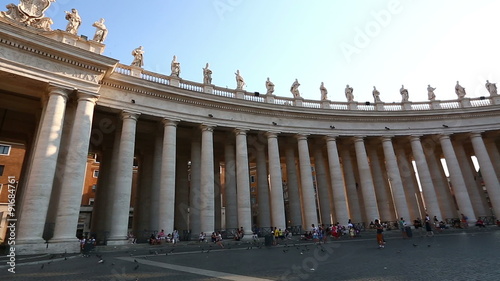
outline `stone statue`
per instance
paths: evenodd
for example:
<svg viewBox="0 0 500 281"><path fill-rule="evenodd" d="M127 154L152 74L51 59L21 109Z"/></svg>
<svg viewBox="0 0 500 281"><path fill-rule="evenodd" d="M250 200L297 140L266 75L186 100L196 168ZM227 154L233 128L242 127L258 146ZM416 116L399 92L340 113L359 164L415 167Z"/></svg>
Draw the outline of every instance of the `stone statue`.
<svg viewBox="0 0 500 281"><path fill-rule="evenodd" d="M490 83L487 79L486 82L486 88L490 94L490 96L497 96L498 94L497 95L497 90L496 83Z"/></svg>
<svg viewBox="0 0 500 281"><path fill-rule="evenodd" d="M274 92L274 88L275 86L273 82L271 82L269 77L268 77L265 84L266 85L266 89L267 89L266 95L272 95Z"/></svg>
<svg viewBox="0 0 500 281"><path fill-rule="evenodd" d="M298 89L300 85L297 79L296 78L292 85L290 89L291 93L293 94L294 98L300 98L300 94L299 89Z"/></svg>
<svg viewBox="0 0 500 281"><path fill-rule="evenodd" d="M348 85L346 85L345 91L345 95L347 99L348 102L352 102L354 98L353 92L353 88Z"/></svg>
<svg viewBox="0 0 500 281"><path fill-rule="evenodd" d="M434 88L429 85L428 85L427 89L428 95L428 100L433 101L434 101L436 97L434 93L434 90L437 88Z"/></svg>
<svg viewBox="0 0 500 281"><path fill-rule="evenodd" d="M402 102L407 102L409 101L409 97L408 90L404 88L404 86L403 84L400 90L400 93L402 97Z"/></svg>
<svg viewBox="0 0 500 281"><path fill-rule="evenodd" d="M174 54L171 64L171 76L174 76L179 77L180 73L180 64L177 60L177 58Z"/></svg>
<svg viewBox="0 0 500 281"><path fill-rule="evenodd" d="M239 70L237 70L236 74L235 72L237 85L236 89L239 90L243 90L243 89L246 84L243 78L240 74Z"/></svg>
<svg viewBox="0 0 500 281"><path fill-rule="evenodd" d="M324 101L328 99L327 96L328 92L325 86L324 87L324 82L321 82L320 88L321 96L321 100Z"/></svg>
<svg viewBox="0 0 500 281"><path fill-rule="evenodd" d="M466 95L465 88L460 85L458 80L457 83L455 87L455 91L458 97L458 99L463 99L465 96Z"/></svg>
<svg viewBox="0 0 500 281"><path fill-rule="evenodd" d="M375 103L382 102L380 98L380 93L376 88L374 85L373 89L372 94L374 98L374 101Z"/></svg>
<svg viewBox="0 0 500 281"><path fill-rule="evenodd" d="M76 35L80 26L82 21L79 15L77 10L73 8L71 11L71 12L66 11L65 13L66 13L65 19L68 20L68 25L67 23L66 31L72 34Z"/></svg>
<svg viewBox="0 0 500 281"><path fill-rule="evenodd" d="M105 20L102 17L100 20L95 22L93 25L96 29L95 36L94 34L93 40L99 42L99 43L103 43L106 38L108 31L104 23Z"/></svg>
<svg viewBox="0 0 500 281"><path fill-rule="evenodd" d="M140 46L132 51L132 55L134 56L134 59L130 66L133 66L142 67L144 64L144 51L142 46Z"/></svg>
<svg viewBox="0 0 500 281"><path fill-rule="evenodd" d="M206 84L212 84L212 72L209 68L209 64L207 63L206 62L206 66L207 67L203 68L203 83Z"/></svg>
<svg viewBox="0 0 500 281"><path fill-rule="evenodd" d="M51 31L51 25L53 22L51 18L45 17L44 13L55 0L20 0L19 5L11 4L6 5L7 11L5 12L0 12L0 17L6 18L19 23L39 29L46 31Z"/></svg>

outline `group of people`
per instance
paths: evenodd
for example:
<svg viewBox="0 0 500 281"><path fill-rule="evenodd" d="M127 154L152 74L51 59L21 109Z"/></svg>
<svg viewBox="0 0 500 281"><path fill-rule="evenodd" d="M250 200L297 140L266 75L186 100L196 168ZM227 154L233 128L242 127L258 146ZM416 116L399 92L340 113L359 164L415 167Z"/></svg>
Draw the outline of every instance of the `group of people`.
<svg viewBox="0 0 500 281"><path fill-rule="evenodd" d="M307 231L301 235L301 240L311 240L315 242L321 242L326 243L329 237L336 239L338 239L343 236L348 236L349 238L353 238L360 235L361 230L349 219L347 226L342 225L338 222L335 224L331 224L327 226L323 224L316 226L312 223L311 231Z"/></svg>
<svg viewBox="0 0 500 281"><path fill-rule="evenodd" d="M179 234L176 228L174 231L165 235L165 233L163 229L161 229L161 230L157 235L153 234L152 233L149 239L149 244L152 245L156 245L166 243L170 243L175 244L179 242L180 241Z"/></svg>

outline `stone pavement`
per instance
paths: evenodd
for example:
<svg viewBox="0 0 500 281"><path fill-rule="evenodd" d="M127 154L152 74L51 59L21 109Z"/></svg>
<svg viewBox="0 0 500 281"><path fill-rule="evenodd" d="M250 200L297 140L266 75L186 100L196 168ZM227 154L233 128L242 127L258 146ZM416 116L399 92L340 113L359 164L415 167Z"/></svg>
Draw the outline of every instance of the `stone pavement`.
<svg viewBox="0 0 500 281"><path fill-rule="evenodd" d="M402 239L399 231L385 231L387 243L385 249L378 249L373 231L364 231L361 236L351 239L345 238L325 244L316 245L310 241L287 241L288 243L268 248L264 246L232 241L225 241L226 248L222 249L214 245L194 242L183 242L174 247L170 245L151 246L147 245L130 245L120 248L99 248L88 258L77 255L56 255L16 257L16 274L9 273L5 255L0 257L0 280L21 280L25 281L46 280L56 281L63 280L192 280L321 280L498 280L500 273L498 262L500 246L500 228L491 226L486 229L447 230L432 237L421 237L417 234L412 239Z"/></svg>

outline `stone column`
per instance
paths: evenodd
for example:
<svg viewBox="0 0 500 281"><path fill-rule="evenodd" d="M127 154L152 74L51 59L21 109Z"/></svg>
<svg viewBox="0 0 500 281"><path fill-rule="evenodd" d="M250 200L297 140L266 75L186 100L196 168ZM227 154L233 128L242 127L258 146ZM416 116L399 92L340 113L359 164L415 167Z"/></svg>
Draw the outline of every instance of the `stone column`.
<svg viewBox="0 0 500 281"><path fill-rule="evenodd" d="M457 207L455 206L453 197L451 193L448 180L444 172L440 157L441 153L435 150L430 151L425 152L428 165L432 180L435 187L437 197L439 204L443 217L442 219L453 218L457 217Z"/></svg>
<svg viewBox="0 0 500 281"><path fill-rule="evenodd" d="M465 190L468 195L468 199L471 203L475 214L474 218L477 218L479 216L486 216L490 215L489 208L488 210L481 199L482 194L480 194L481 191L477 187L474 177L475 170L471 158L467 154L462 144L455 141L452 142L456 157L458 163L461 169L463 177Z"/></svg>
<svg viewBox="0 0 500 281"><path fill-rule="evenodd" d="M326 141L328 157L329 169L333 201L333 205L335 212L335 217L333 223L339 222L346 223L350 218L348 206L347 201L347 197L345 189L344 180L342 173L342 168L340 162L336 140L336 136L326 136Z"/></svg>
<svg viewBox="0 0 500 281"><path fill-rule="evenodd" d="M302 221L302 214L301 201L299 193L299 184L297 174L297 169L295 159L295 150L291 145L287 145L285 151L286 161L287 183L288 189L289 209L290 215L289 213L290 226L302 226L302 229L305 230L305 226Z"/></svg>
<svg viewBox="0 0 500 281"><path fill-rule="evenodd" d="M415 171L411 161L408 156L404 146L395 144L393 147L395 151L398 164L399 171L401 176L402 183L406 198L407 202L408 209L412 218L418 217L423 218L425 211L423 208L423 203L421 206L421 193L416 180Z"/></svg>
<svg viewBox="0 0 500 281"><path fill-rule="evenodd" d="M176 133L178 121L173 120L163 119L164 131L162 155L161 176L159 194L159 203L160 207L158 215L159 219L159 223L158 224L160 229L164 229L165 233L172 233L174 229L175 195L176 153Z"/></svg>
<svg viewBox="0 0 500 281"><path fill-rule="evenodd" d="M248 158L247 139L246 130L240 129L235 129L236 139L236 167L237 185L238 221L239 227L243 227L244 229L245 238L251 239L252 231L252 218L250 196L249 171Z"/></svg>
<svg viewBox="0 0 500 281"><path fill-rule="evenodd" d="M235 148L233 143L226 143L225 147L225 200L226 228L232 229L238 228L237 204L236 187L236 167L235 152Z"/></svg>
<svg viewBox="0 0 500 281"><path fill-rule="evenodd" d="M360 199L358 193L358 185L356 182L352 160L350 149L350 145L346 145L340 149L340 155L342 160L342 164L344 173L345 187L347 195L348 205L350 213L350 218L354 222L362 222L363 218L360 203ZM343 225L347 225L348 220L339 222Z"/></svg>
<svg viewBox="0 0 500 281"><path fill-rule="evenodd" d="M201 146L200 137L197 130L194 134L193 140L191 144L191 166L190 187L189 210L189 217L191 233L193 238L197 238L199 233L202 231L201 224L201 208L202 204L201 185ZM209 236L214 229L211 229L210 232L206 233Z"/></svg>
<svg viewBox="0 0 500 281"><path fill-rule="evenodd" d="M71 149L68 150L66 164L63 171L63 176L59 200L57 203L57 214L55 222L54 236L51 240L52 243L61 243L61 249L67 249L68 252L79 252L79 248L76 242L76 232L79 216L82 193L82 189L85 179L85 172L87 161L94 108L96 102L98 97L92 94L81 92L78 95L78 103L75 118L76 122L73 123L70 138Z"/></svg>
<svg viewBox="0 0 500 281"><path fill-rule="evenodd" d="M482 138L481 133L475 132L470 135L471 140L474 151L480 167L483 178L493 209L494 214L498 219L500 216L500 184L494 170L489 156Z"/></svg>
<svg viewBox="0 0 500 281"><path fill-rule="evenodd" d="M156 231L160 232L160 224L159 211L161 207L160 202L160 186L162 165L163 145L163 135L164 127L162 123L160 129L160 124L158 124L158 129L157 129L154 141L153 169L152 174L151 206L150 209L149 230L153 232Z"/></svg>
<svg viewBox="0 0 500 281"><path fill-rule="evenodd" d="M323 224L328 225L332 224L332 219L334 216L331 206L331 200L332 202L325 166L325 161L323 155L322 147L323 145L318 142L313 150L315 167L316 177L317 190L320 208L320 222Z"/></svg>
<svg viewBox="0 0 500 281"><path fill-rule="evenodd" d="M411 136L410 138L414 159L416 164L425 202L427 208L427 212L430 217L437 216L438 219L442 219L442 217L438 202L437 201L437 197L425 156L419 136Z"/></svg>
<svg viewBox="0 0 500 281"><path fill-rule="evenodd" d="M277 228L286 229L286 224L285 211L283 191L283 181L282 176L280 159L278 142L278 138L277 134L272 132L267 132L268 148L269 167L270 173L270 187L271 203L270 205L272 210L271 214L272 218L272 226Z"/></svg>
<svg viewBox="0 0 500 281"><path fill-rule="evenodd" d="M214 155L214 171L213 169L214 177L214 225L216 230L218 230L222 229L222 211L221 182L221 177L220 168L221 170L220 159L221 157L218 155Z"/></svg>
<svg viewBox="0 0 500 281"><path fill-rule="evenodd" d="M471 203L470 196L467 190L463 175L450 139L449 135L441 135L439 138L445 158L447 165L450 177L451 183L456 199L460 212L464 214L469 217L469 222L475 222L476 216L473 208Z"/></svg>
<svg viewBox="0 0 500 281"><path fill-rule="evenodd" d="M301 183L303 210L304 214L303 215L304 221L303 230L310 230L312 224L317 225L318 223L315 193L313 183L311 168L311 164L308 145L307 136L301 134L296 136L298 143L299 159L300 169Z"/></svg>
<svg viewBox="0 0 500 281"><path fill-rule="evenodd" d="M136 128L139 113L126 112L124 111L121 115L123 122L119 148L118 160L117 165L115 192L112 195L110 199L113 203L111 212L112 216L108 245L126 244L127 242L128 227L130 204L132 188L133 165L135 144Z"/></svg>
<svg viewBox="0 0 500 281"><path fill-rule="evenodd" d="M176 173L175 204L176 206L175 211L174 225L181 235L183 231L189 230L189 185L188 178L189 180L188 167L188 155L184 145L179 149L176 164ZM193 234L199 234L198 232Z"/></svg>
<svg viewBox="0 0 500 281"><path fill-rule="evenodd" d="M104 171L107 173L106 178L106 189L104 202L104 208L100 211L101 219L100 230L97 234L97 239L99 242L103 242L109 238L109 233L113 218L112 210L113 206L111 203L114 195L116 191L116 179L119 159L120 145L122 130L122 122L120 122L114 135L111 160L110 166L108 171Z"/></svg>
<svg viewBox="0 0 500 281"><path fill-rule="evenodd" d="M200 189L200 197L201 201L200 208L200 217L201 231L207 234L211 234L215 229L215 217L214 194L214 153L213 132L214 126L206 125L201 125L202 133L201 160Z"/></svg>
<svg viewBox="0 0 500 281"><path fill-rule="evenodd" d="M62 131L66 103L68 98L69 90L56 87L57 86L49 86L48 100L45 106L43 115L39 125L39 130L36 144L34 148L31 168L25 189L22 208L22 213L19 222L19 227L16 232L16 253L19 254L37 253L45 251L45 242L42 238L49 201L51 194Z"/></svg>
<svg viewBox="0 0 500 281"><path fill-rule="evenodd" d="M371 172L365 147L363 137L354 137L354 143L360 178L361 182L361 186L363 199L365 206L366 218L371 221L372 220L379 219L380 217L377 204L377 199L375 193Z"/></svg>
<svg viewBox="0 0 500 281"><path fill-rule="evenodd" d="M98 234L103 233L105 226L105 210L109 196L109 189L111 169L111 165L113 153L113 148L103 145L101 159L98 182L95 196L95 200L92 212L91 227L91 232L97 233L97 241L99 244L102 237Z"/></svg>
<svg viewBox="0 0 500 281"><path fill-rule="evenodd" d="M146 143L141 150L142 154L141 161L139 164L138 177L139 175L138 186L139 184L136 194L136 201L134 206L133 225L133 234L138 238L149 238L150 234L150 216L152 205L151 203L152 199L154 159L154 140Z"/></svg>
<svg viewBox="0 0 500 281"><path fill-rule="evenodd" d="M383 221L390 221L396 218L393 207L393 203L390 196L389 191L388 193L389 187L387 186L388 182L385 175L386 169L384 162L380 158L378 154L380 150L375 142L369 143L368 154L370 162L370 166L372 173L374 186L380 218ZM409 221L411 217L405 217L405 220Z"/></svg>
<svg viewBox="0 0 500 281"><path fill-rule="evenodd" d="M496 171L497 178L500 182L500 154L499 150L492 137L485 137L487 138L483 138L484 143L493 166L495 173Z"/></svg>
<svg viewBox="0 0 500 281"><path fill-rule="evenodd" d="M261 144L256 144L256 159L257 165L256 169L257 175L258 202L258 219L260 227L272 227L271 221L270 202L269 194L268 175L266 159L265 146Z"/></svg>
<svg viewBox="0 0 500 281"><path fill-rule="evenodd" d="M391 186L394 203L396 207L397 215L396 219L402 217L409 221L411 220L410 212L409 211L405 194L398 165L396 156L392 142L391 137L387 136L382 137L382 144L385 160L387 170Z"/></svg>

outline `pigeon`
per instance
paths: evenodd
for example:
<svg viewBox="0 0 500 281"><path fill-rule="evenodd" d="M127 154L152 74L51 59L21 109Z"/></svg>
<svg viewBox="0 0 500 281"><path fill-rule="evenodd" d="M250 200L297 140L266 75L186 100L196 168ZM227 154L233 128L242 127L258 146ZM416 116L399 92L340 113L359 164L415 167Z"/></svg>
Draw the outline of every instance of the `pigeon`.
<svg viewBox="0 0 500 281"><path fill-rule="evenodd" d="M102 259L101 258L98 262L99 264L104 263L104 260Z"/></svg>
<svg viewBox="0 0 500 281"><path fill-rule="evenodd" d="M139 264L137 264L134 268L134 270L137 270L139 268Z"/></svg>
<svg viewBox="0 0 500 281"><path fill-rule="evenodd" d="M283 253L287 253L289 251L284 249L283 252Z"/></svg>
<svg viewBox="0 0 500 281"><path fill-rule="evenodd" d="M413 244L414 248L415 247L419 246L417 244Z"/></svg>
<svg viewBox="0 0 500 281"><path fill-rule="evenodd" d="M139 263L138 262L135 258L134 261L135 263Z"/></svg>
<svg viewBox="0 0 500 281"><path fill-rule="evenodd" d="M42 264L41 267L42 270L44 268L44 264Z"/></svg>
<svg viewBox="0 0 500 281"><path fill-rule="evenodd" d="M431 247L430 243L429 245L426 246Z"/></svg>

